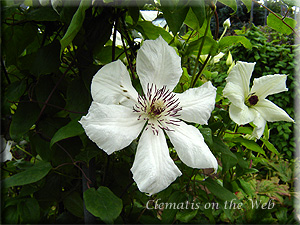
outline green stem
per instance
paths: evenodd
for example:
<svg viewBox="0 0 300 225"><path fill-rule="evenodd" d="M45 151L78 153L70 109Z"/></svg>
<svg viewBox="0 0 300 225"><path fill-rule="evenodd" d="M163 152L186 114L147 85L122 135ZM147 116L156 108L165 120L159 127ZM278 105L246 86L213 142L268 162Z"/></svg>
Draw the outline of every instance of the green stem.
<svg viewBox="0 0 300 225"><path fill-rule="evenodd" d="M205 31L202 42L201 42L198 53L194 69L191 81L192 81L191 83L192 85L189 87L193 87L193 83L194 83L196 74L196 70L198 66L199 62L199 60L204 44L206 36L207 35L210 22L210 20L211 16L209 16L209 20L208 18L207 23Z"/></svg>
<svg viewBox="0 0 300 225"><path fill-rule="evenodd" d="M209 53L206 59L201 68L197 74L194 80L192 80L192 84L191 87L194 87L196 83L196 82L201 75L204 70L206 67L210 59L210 55L211 56Z"/></svg>

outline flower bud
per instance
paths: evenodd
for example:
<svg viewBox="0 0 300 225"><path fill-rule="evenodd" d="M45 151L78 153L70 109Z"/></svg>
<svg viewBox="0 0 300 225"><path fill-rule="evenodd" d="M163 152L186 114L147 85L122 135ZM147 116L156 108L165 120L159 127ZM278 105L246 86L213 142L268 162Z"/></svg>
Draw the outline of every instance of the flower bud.
<svg viewBox="0 0 300 225"><path fill-rule="evenodd" d="M226 65L229 66L233 63L233 59L231 54L229 50L229 53L226 61Z"/></svg>
<svg viewBox="0 0 300 225"><path fill-rule="evenodd" d="M224 29L225 27L229 28L231 26L230 19L231 18L229 18L225 20L223 24Z"/></svg>

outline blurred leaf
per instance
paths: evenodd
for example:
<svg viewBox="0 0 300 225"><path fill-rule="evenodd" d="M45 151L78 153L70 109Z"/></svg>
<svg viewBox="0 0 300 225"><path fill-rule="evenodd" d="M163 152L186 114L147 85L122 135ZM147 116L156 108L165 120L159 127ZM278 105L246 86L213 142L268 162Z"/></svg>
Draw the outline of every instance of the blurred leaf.
<svg viewBox="0 0 300 225"><path fill-rule="evenodd" d="M167 31L160 27L158 27L152 24L151 22L147 21L138 21L137 25L135 29L141 33L147 39L155 40L156 39L161 35L165 41L169 43L172 39L172 37Z"/></svg>
<svg viewBox="0 0 300 225"><path fill-rule="evenodd" d="M2 214L1 217L2 217L1 220L4 224L17 224L18 222L19 215L18 212L17 206L9 206L4 209L1 210L3 210L1 214Z"/></svg>
<svg viewBox="0 0 300 225"><path fill-rule="evenodd" d="M222 50L233 45L238 44L236 43L241 43L244 47L248 49L252 49L252 45L251 43L246 37L242 36L227 36L225 37L224 37L220 40L219 45L220 50Z"/></svg>
<svg viewBox="0 0 300 225"><path fill-rule="evenodd" d="M6 98L10 101L17 101L24 93L26 89L26 81L24 78L23 80L14 82L10 84L7 88L5 95Z"/></svg>
<svg viewBox="0 0 300 225"><path fill-rule="evenodd" d="M238 179L238 180L240 184L240 185L244 191L249 197L253 197L255 193L254 189L253 188L250 183L246 181L243 179Z"/></svg>
<svg viewBox="0 0 300 225"><path fill-rule="evenodd" d="M233 142L237 142L242 144L242 145L246 147L246 148L259 153L264 155L264 157L265 155L266 157L265 152L255 141L242 138L243 137L239 137L232 139Z"/></svg>
<svg viewBox="0 0 300 225"><path fill-rule="evenodd" d="M53 76L49 74L50 75L41 76L37 83L35 87L35 94L41 108L43 107L49 96L55 87L55 83L53 81ZM46 107L43 113L49 115L53 115L61 110L60 108L63 108L65 104L65 100L63 99L62 95L58 89L56 89L53 93L51 97L48 101L49 106L46 106Z"/></svg>
<svg viewBox="0 0 300 225"><path fill-rule="evenodd" d="M30 24L30 23L26 23L23 25L8 26L5 30L0 29L2 30L3 40L3 45L2 43L3 50L2 54L5 55L5 63L7 67L12 64L16 64L18 58L24 50L30 43L34 41L34 38L36 34L36 27Z"/></svg>
<svg viewBox="0 0 300 225"><path fill-rule="evenodd" d="M69 83L67 90L67 95L66 106L65 108L71 111L78 112L78 113L71 113L70 114L70 118L73 119L78 118L79 113L80 113L84 113L82 115L86 114L90 105L91 101L90 93L89 92L85 86L83 81L80 79L74 79L73 81Z"/></svg>
<svg viewBox="0 0 300 225"><path fill-rule="evenodd" d="M63 202L66 209L74 215L78 217L83 218L84 214L83 213L84 209L83 208L83 201L79 193L75 191L65 196L67 197L63 199Z"/></svg>
<svg viewBox="0 0 300 225"><path fill-rule="evenodd" d="M282 0L282 2L283 2L289 6L290 7L291 7L295 6L300 7L300 2L297 0Z"/></svg>
<svg viewBox="0 0 300 225"><path fill-rule="evenodd" d="M252 1L253 0L242 0L243 4L246 6L248 14L251 10L251 5L253 4Z"/></svg>
<svg viewBox="0 0 300 225"><path fill-rule="evenodd" d="M79 122L75 119L70 122L65 126L61 128L56 132L51 140L50 145L50 147L52 147L54 143L55 143L61 140L72 137L80 135L84 133L84 130Z"/></svg>
<svg viewBox="0 0 300 225"><path fill-rule="evenodd" d="M88 9L91 4L91 0L82 0L76 12L73 17L69 26L65 34L61 40L60 39L61 47L61 52L71 43L81 28L84 20L85 18L85 13L86 9Z"/></svg>
<svg viewBox="0 0 300 225"><path fill-rule="evenodd" d="M205 1L194 1L192 6L191 7L192 10L197 18L199 27L203 27L202 26L206 18Z"/></svg>
<svg viewBox="0 0 300 225"><path fill-rule="evenodd" d="M34 198L28 198L26 199L21 201L18 205L18 209L21 219L22 223L25 224L29 223L33 224L39 222L40 216L40 207L37 200Z"/></svg>
<svg viewBox="0 0 300 225"><path fill-rule="evenodd" d="M38 162L31 167L27 169L26 170L16 174L3 180L2 182L5 188L33 183L40 180L48 174L52 167L50 163L49 162L41 161L39 162Z"/></svg>
<svg viewBox="0 0 300 225"><path fill-rule="evenodd" d="M201 55L210 54L212 56L216 55L218 47L218 44L212 37L206 36L202 50ZM188 55L192 54L197 55L201 44L203 40L204 37L202 37L196 40L197 41L192 41L188 46L186 54Z"/></svg>
<svg viewBox="0 0 300 225"><path fill-rule="evenodd" d="M36 74L34 75L38 76L42 74L47 74L58 71L58 69L60 65L60 54L59 56L60 50L60 45L58 41L57 40L39 49L37 53L31 69L30 68L31 73Z"/></svg>
<svg viewBox="0 0 300 225"><path fill-rule="evenodd" d="M271 143L267 140L263 138L259 139L263 142L268 149L269 150L274 153L278 155L279 155L279 153L272 143Z"/></svg>
<svg viewBox="0 0 300 225"><path fill-rule="evenodd" d="M17 139L19 138L29 130L35 123L38 118L40 111L40 110L37 104L30 102L21 102L23 103L19 103L16 111L12 118L12 121L10 127L10 135L12 139Z"/></svg>
<svg viewBox="0 0 300 225"><path fill-rule="evenodd" d="M112 51L113 47L111 46L105 46L101 49L100 53L99 51L96 55L93 56L102 64L107 64L111 62L112 60ZM123 53L124 55L124 50L121 49L117 47L115 47L115 55L117 58L120 54L122 56L119 58L122 58Z"/></svg>
<svg viewBox="0 0 300 225"><path fill-rule="evenodd" d="M184 223L188 223L197 215L198 211L199 210L194 210L190 211L181 211L177 212L176 217L176 219Z"/></svg>
<svg viewBox="0 0 300 225"><path fill-rule="evenodd" d="M52 153L53 153L50 148L50 143L47 141L43 139L37 134L31 134L30 137L30 144L32 149L36 151L39 156L45 161L50 161L51 157L52 157Z"/></svg>
<svg viewBox="0 0 300 225"><path fill-rule="evenodd" d="M235 203L239 203L240 202L237 198L237 196L236 196L227 189L223 187L214 180L211 178L209 178L205 180L204 184L212 194L218 198L223 201L229 201L229 202L234 199L236 199L235 202Z"/></svg>
<svg viewBox="0 0 300 225"><path fill-rule="evenodd" d="M213 145L212 132L210 128L199 128L200 131L204 138L204 139L209 146L212 146Z"/></svg>
<svg viewBox="0 0 300 225"><path fill-rule="evenodd" d="M92 213L94 216L98 217L103 221L106 223L113 223L113 222L120 214L122 210L122 200L115 195L114 194L109 188L101 186L96 191L95 188L91 188L85 191L83 195L85 205L88 211Z"/></svg>
<svg viewBox="0 0 300 225"><path fill-rule="evenodd" d="M98 147L96 147L93 145L89 146L87 146L84 150L77 155L76 155L75 159L79 161L83 161L87 163L88 164L91 159L95 157L102 152L101 151Z"/></svg>
<svg viewBox="0 0 300 225"><path fill-rule="evenodd" d="M237 5L236 0L217 0L220 2L234 10L234 14L237 10Z"/></svg>
<svg viewBox="0 0 300 225"><path fill-rule="evenodd" d="M174 218L176 214L179 209L174 207L175 208L169 207L165 209L164 208L162 215L162 223L165 224L171 224L174 220ZM178 206L178 204L184 204L183 202L185 198L182 192L177 191L172 193L167 202L167 203L171 204L175 205L174 204Z"/></svg>
<svg viewBox="0 0 300 225"><path fill-rule="evenodd" d="M58 14L54 11L52 7L41 7L36 9L35 9L26 14L25 15L27 20L42 21L58 21L60 18Z"/></svg>
<svg viewBox="0 0 300 225"><path fill-rule="evenodd" d="M291 29L283 23L281 19L277 18L276 16L271 13L270 13L267 18L267 25L272 28L279 32L283 33L284 34L290 34L293 32L292 29ZM288 24L291 28L295 29L297 23L294 19L286 17L284 20L284 22ZM282 16L278 14L276 15L282 18Z"/></svg>
<svg viewBox="0 0 300 225"><path fill-rule="evenodd" d="M220 139L214 136L213 137L213 147L212 147L215 152L220 152L221 154L221 158L223 170L224 173L237 164L238 161L236 156L232 153L227 145Z"/></svg>
<svg viewBox="0 0 300 225"><path fill-rule="evenodd" d="M184 21L189 10L189 7L185 6L182 5L184 4L181 0L180 4L176 5L176 1L170 0L161 0L161 6L162 4L161 10L162 8L164 18L165 18L170 29L175 36L180 29L183 24Z"/></svg>

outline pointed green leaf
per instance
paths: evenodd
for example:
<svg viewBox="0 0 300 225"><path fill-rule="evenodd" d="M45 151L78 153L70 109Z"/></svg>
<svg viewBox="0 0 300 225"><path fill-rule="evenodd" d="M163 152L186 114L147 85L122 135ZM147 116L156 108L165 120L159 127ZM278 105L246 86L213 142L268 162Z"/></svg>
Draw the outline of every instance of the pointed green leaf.
<svg viewBox="0 0 300 225"><path fill-rule="evenodd" d="M65 126L61 128L56 132L51 140L50 145L50 147L52 147L54 143L55 143L61 140L72 137L80 135L84 133L84 130L79 122L76 119L70 122Z"/></svg>
<svg viewBox="0 0 300 225"><path fill-rule="evenodd" d="M297 23L294 19L286 17L284 20L284 22L290 26L291 28L290 28L282 22L282 19L277 18L276 16L271 13L270 13L267 18L267 25L275 30L284 34L290 34L294 31L292 31L291 27L292 28L295 29ZM276 15L281 18L282 18L282 16L278 14Z"/></svg>
<svg viewBox="0 0 300 225"><path fill-rule="evenodd" d="M10 127L10 135L12 139L17 139L19 138L29 130L35 123L38 118L40 111L40 110L37 104L32 102L23 102L18 104L17 109L15 113L12 118L12 121Z"/></svg>
<svg viewBox="0 0 300 225"><path fill-rule="evenodd" d="M123 204L122 205L122 200L115 195L114 194L109 188L101 186L96 191L95 188L91 188L85 191L83 196L84 198L84 202L87 210L95 216L100 218L100 219L106 223L113 223L113 222L120 214L122 210Z"/></svg>
<svg viewBox="0 0 300 225"><path fill-rule="evenodd" d="M219 43L219 48L222 50L228 47L236 44L241 43L245 48L250 49L252 48L252 44L251 43L246 37L242 36L226 36L221 39Z"/></svg>
<svg viewBox="0 0 300 225"><path fill-rule="evenodd" d="M74 215L78 217L83 218L83 202L82 198L78 192L75 191L65 197L63 201L65 208Z"/></svg>
<svg viewBox="0 0 300 225"><path fill-rule="evenodd" d="M24 171L16 174L3 180L2 183L6 189L7 188L10 187L23 185L32 183L36 182L40 180L48 174L52 167L50 163L49 162L41 161L40 161Z"/></svg>
<svg viewBox="0 0 300 225"><path fill-rule="evenodd" d="M237 5L236 0L217 0L220 2L229 7L233 9L235 13L237 10Z"/></svg>
<svg viewBox="0 0 300 225"><path fill-rule="evenodd" d="M84 20L85 18L85 13L86 9L88 9L91 4L92 1L90 0L81 0L80 4L76 12L73 17L69 26L65 34L61 40L60 42L61 44L61 52L71 43L81 28Z"/></svg>
<svg viewBox="0 0 300 225"><path fill-rule="evenodd" d="M33 224L39 222L40 216L40 207L37 200L34 198L27 198L19 203L18 206L18 210L21 218L21 222L24 224L30 223Z"/></svg>

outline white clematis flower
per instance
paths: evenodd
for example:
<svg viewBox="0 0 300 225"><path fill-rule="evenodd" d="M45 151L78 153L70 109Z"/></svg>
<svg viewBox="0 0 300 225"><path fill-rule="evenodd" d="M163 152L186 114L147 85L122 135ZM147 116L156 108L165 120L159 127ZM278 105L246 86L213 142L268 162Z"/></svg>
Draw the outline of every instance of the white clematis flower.
<svg viewBox="0 0 300 225"><path fill-rule="evenodd" d="M229 115L232 120L239 125L243 125L248 123L253 122L256 127L255 128L252 135L258 139L262 136L267 121L271 122L278 121L294 122L294 120L282 109L270 101L265 98L269 95L278 93L289 90L286 87L286 75L281 75L277 74L273 75L269 75L254 79L252 89L249 88L250 80L252 73L254 69L255 63L250 63L238 61L231 71L226 79L227 83L223 91L223 95L231 101L231 105L229 107Z"/></svg>
<svg viewBox="0 0 300 225"><path fill-rule="evenodd" d="M107 64L98 71L92 80L91 91L93 101L87 115L82 117L80 122L89 138L108 154L111 154L126 147L142 133L139 141L135 158L132 168L133 177L140 191L152 194L159 192L168 187L181 173L171 158L164 133L168 135L180 159L188 166L194 168L213 168L217 170L218 166L217 161L205 143L202 135L196 127L186 124L181 120L202 124L206 124L215 105L216 89L210 82L204 83L201 87L190 89L182 93L171 93L182 75L181 60L173 48L169 46L160 36L157 40L146 40L137 54L136 66L142 88L145 95L141 97L132 86L130 77L125 65L120 60Z"/></svg>

